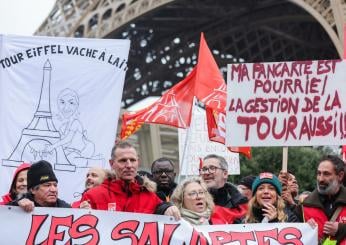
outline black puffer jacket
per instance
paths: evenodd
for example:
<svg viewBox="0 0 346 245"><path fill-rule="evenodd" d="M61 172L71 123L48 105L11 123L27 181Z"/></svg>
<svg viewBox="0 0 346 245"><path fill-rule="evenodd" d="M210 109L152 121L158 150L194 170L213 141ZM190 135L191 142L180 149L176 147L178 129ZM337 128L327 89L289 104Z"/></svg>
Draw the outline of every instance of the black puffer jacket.
<svg viewBox="0 0 346 245"><path fill-rule="evenodd" d="M232 208L237 208L239 205L248 203L247 202L247 198L242 195L233 184L229 183L225 183L225 184L222 188L218 189L211 189L209 190L213 197L215 204L223 207Z"/></svg>

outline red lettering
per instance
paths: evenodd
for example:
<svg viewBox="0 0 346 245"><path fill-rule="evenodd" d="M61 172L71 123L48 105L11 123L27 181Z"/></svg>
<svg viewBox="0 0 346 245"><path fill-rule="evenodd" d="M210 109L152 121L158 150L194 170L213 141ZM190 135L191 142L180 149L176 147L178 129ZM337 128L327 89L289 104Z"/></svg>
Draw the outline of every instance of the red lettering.
<svg viewBox="0 0 346 245"><path fill-rule="evenodd" d="M298 123L297 120L296 116L293 115L289 117L288 122L288 126L286 135L285 140L287 140L290 134L295 139L297 138L295 133L294 131L296 128Z"/></svg>
<svg viewBox="0 0 346 245"><path fill-rule="evenodd" d="M239 242L240 245L247 245L248 243L248 241L256 241L255 237L254 236L253 232L231 232L232 240L232 242Z"/></svg>
<svg viewBox="0 0 346 245"><path fill-rule="evenodd" d="M330 104L329 102L331 99L331 95L328 95L327 98L324 108L327 111L335 109L333 108L335 107L340 109L341 107L341 103L339 98L338 91L335 91L334 97L332 102ZM328 105L329 104L331 105Z"/></svg>
<svg viewBox="0 0 346 245"><path fill-rule="evenodd" d="M280 230L278 237L278 242L281 244L290 244L299 245L303 245L302 241L300 240L302 236L301 231L298 229L291 227L287 227Z"/></svg>
<svg viewBox="0 0 346 245"><path fill-rule="evenodd" d="M189 244L192 245L208 245L208 242L204 235L201 233L200 233L194 229L192 234L191 239Z"/></svg>
<svg viewBox="0 0 346 245"><path fill-rule="evenodd" d="M73 215L69 215L71 216L63 217L52 217L48 238L45 242L41 243L44 245L51 244L55 244L57 240L58 241L63 241L65 236L65 231L59 232L57 232L60 226L71 227L73 220ZM71 244L71 240L66 243L68 245L70 245Z"/></svg>
<svg viewBox="0 0 346 245"><path fill-rule="evenodd" d="M71 229L69 230L69 234L71 238L76 239L82 238L87 236L91 236L90 240L88 242L89 245L99 244L100 236L97 229L96 228L97 222L98 224L98 219L97 217L90 214L88 214L82 216L75 221L72 225ZM89 226L90 228L82 231L81 232L79 228L82 226Z"/></svg>
<svg viewBox="0 0 346 245"><path fill-rule="evenodd" d="M250 138L249 137L250 126L256 123L256 117L248 117L238 116L237 118L237 122L240 124L245 124L245 139L246 141Z"/></svg>
<svg viewBox="0 0 346 245"><path fill-rule="evenodd" d="M164 230L161 244L164 245L169 245L171 243L171 239L173 234L175 231L180 225L181 224L164 224Z"/></svg>
<svg viewBox="0 0 346 245"><path fill-rule="evenodd" d="M257 123L257 133L258 137L260 140L264 140L268 135L270 132L271 127L269 119L265 116L260 116ZM264 132L261 132L261 128L264 128Z"/></svg>
<svg viewBox="0 0 346 245"><path fill-rule="evenodd" d="M255 232L257 239L257 244L260 245L270 245L270 239L264 239L267 238L271 238L275 240L277 240L278 234L278 229L272 229L274 230L257 231L255 231Z"/></svg>
<svg viewBox="0 0 346 245"><path fill-rule="evenodd" d="M217 231L213 232L209 232L209 236L211 240L211 244L219 245L230 243L232 241L232 237L231 236L228 232L220 231Z"/></svg>
<svg viewBox="0 0 346 245"><path fill-rule="evenodd" d="M138 239L135 233L140 223L139 221L133 220L130 220L119 223L112 231L111 236L111 238L116 241L128 238L131 240L131 244L133 245L137 245L138 243Z"/></svg>
<svg viewBox="0 0 346 245"><path fill-rule="evenodd" d="M157 222L145 222L144 225L143 230L140 236L138 243L138 245L147 245L145 244L157 245L159 244L158 237L158 226Z"/></svg>
<svg viewBox="0 0 346 245"><path fill-rule="evenodd" d="M281 139L284 135L286 131L286 119L284 119L283 127L281 131L282 132L276 133L276 131L275 130L277 126L277 118L274 118L273 122L272 133L274 138L277 139Z"/></svg>
<svg viewBox="0 0 346 245"><path fill-rule="evenodd" d="M246 76L247 80L250 80L248 73L248 70L246 64L232 64L231 69L231 80L234 81L234 76L235 76L234 72L238 73L237 74L238 80L238 82L243 81Z"/></svg>
<svg viewBox="0 0 346 245"><path fill-rule="evenodd" d="M253 79L257 78L258 80L262 75L264 79L265 77L266 79L265 69L264 65L260 63L254 63L253 66L253 72L252 77Z"/></svg>
<svg viewBox="0 0 346 245"><path fill-rule="evenodd" d="M319 60L317 63L317 73L318 75L331 72L334 73L335 73L336 63L341 62L341 60Z"/></svg>
<svg viewBox="0 0 346 245"><path fill-rule="evenodd" d="M26 245L36 244L35 239L36 241L36 237L41 227L45 221L47 219L48 215L32 215L32 219L31 226L30 230L29 235L26 241Z"/></svg>

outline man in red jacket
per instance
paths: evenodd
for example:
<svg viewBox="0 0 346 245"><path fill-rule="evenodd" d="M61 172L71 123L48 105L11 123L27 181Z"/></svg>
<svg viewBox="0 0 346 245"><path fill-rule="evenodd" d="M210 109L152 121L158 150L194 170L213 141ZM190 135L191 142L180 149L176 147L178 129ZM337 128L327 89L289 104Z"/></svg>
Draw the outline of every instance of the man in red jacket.
<svg viewBox="0 0 346 245"><path fill-rule="evenodd" d="M301 221L306 221L313 226L318 226L318 239L323 242L326 239L334 240L337 244L346 245L346 190L342 184L342 180L345 174L344 169L344 163L339 157L331 155L327 155L320 160L317 171L317 188L302 202L303 209L298 209ZM330 220L338 210L338 212L334 220Z"/></svg>
<svg viewBox="0 0 346 245"><path fill-rule="evenodd" d="M88 201L92 209L132 212L155 214L163 214L173 216L177 219L181 218L178 208L169 203L162 202L156 194L156 184L145 177L143 178L137 175L139 163L138 155L134 147L130 144L126 142L119 142L112 148L110 163L111 167L115 174L115 176L108 177L102 184L89 190L83 194L82 201Z"/></svg>

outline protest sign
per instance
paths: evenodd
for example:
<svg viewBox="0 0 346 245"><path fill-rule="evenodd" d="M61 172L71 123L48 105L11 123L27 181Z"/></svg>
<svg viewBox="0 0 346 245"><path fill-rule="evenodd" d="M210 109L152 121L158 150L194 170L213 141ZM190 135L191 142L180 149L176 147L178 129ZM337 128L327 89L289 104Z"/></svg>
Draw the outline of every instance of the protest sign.
<svg viewBox="0 0 346 245"><path fill-rule="evenodd" d="M26 213L18 207L10 207L0 206L0 227L0 239L7 244L104 244L170 244L174 245L189 244L211 244L247 244L251 245L260 244L306 244L313 245L317 244L317 229L312 229L308 224L298 223L277 223L234 225L206 225L193 227L184 220L178 222L169 216L164 216L134 213L58 208L35 208L34 213ZM20 232L17 231L20 226Z"/></svg>
<svg viewBox="0 0 346 245"><path fill-rule="evenodd" d="M26 37L1 35L0 40L0 123L0 193L6 193L9 189L14 169L23 162L33 163L43 158L51 163L59 180L60 196L69 201L73 200L73 192L83 192L85 176L89 167L94 166L107 167L111 149L114 142L119 113L130 42L129 40L83 39L79 38L49 37Z"/></svg>
<svg viewBox="0 0 346 245"><path fill-rule="evenodd" d="M199 175L199 166L200 160L198 159L210 154L216 154L221 156L225 158L228 164L228 173L232 175L240 174L239 154L237 153L230 152L225 145L218 143L210 141L208 137L208 130L206 120L206 114L204 110L195 106L193 110L191 123L190 128L186 129L178 129L179 139L179 148L180 170L180 175Z"/></svg>
<svg viewBox="0 0 346 245"><path fill-rule="evenodd" d="M314 61L299 61L287 62L228 64L228 95L226 113L226 145L231 146L294 146L317 145L341 145L346 143L346 86L346 62L342 60L318 60Z"/></svg>

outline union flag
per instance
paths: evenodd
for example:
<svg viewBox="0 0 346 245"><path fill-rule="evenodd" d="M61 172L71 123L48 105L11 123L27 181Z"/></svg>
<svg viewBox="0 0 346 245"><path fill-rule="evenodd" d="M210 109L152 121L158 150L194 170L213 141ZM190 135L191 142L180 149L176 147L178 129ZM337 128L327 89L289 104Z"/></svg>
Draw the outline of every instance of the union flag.
<svg viewBox="0 0 346 245"><path fill-rule="evenodd" d="M122 126L120 135L121 139L125 139L138 130L144 123L161 124L181 128L186 128L190 126L192 111L193 100L194 96L193 91L194 91L196 68L194 68L187 77L168 90L160 99L151 105L135 113L125 112L122 117Z"/></svg>

